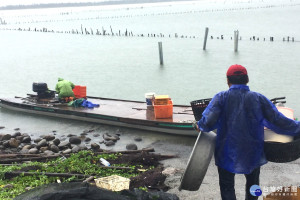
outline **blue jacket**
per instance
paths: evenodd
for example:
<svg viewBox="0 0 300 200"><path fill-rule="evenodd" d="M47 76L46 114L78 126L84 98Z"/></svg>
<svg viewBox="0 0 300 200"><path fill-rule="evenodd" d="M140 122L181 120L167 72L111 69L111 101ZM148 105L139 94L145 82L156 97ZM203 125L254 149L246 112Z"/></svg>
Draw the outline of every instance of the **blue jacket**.
<svg viewBox="0 0 300 200"><path fill-rule="evenodd" d="M234 173L249 174L256 168L267 163L264 152L264 126L278 133L293 136L300 134L300 122L295 121L287 118L277 110L277 109L264 95L250 91L248 86L244 85L232 85L229 90L221 92L215 95L203 113L203 117L199 120L198 125L201 131L207 132L212 130L217 129L217 135L215 153L215 159L216 165L230 172Z"/></svg>

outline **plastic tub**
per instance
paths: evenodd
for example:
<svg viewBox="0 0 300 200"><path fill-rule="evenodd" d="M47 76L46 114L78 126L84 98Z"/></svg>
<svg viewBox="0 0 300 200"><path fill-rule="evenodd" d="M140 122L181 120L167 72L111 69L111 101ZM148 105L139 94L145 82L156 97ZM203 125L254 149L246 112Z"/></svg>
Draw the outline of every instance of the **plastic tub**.
<svg viewBox="0 0 300 200"><path fill-rule="evenodd" d="M278 134L269 129L266 129L265 127L264 136L264 140L267 142L276 142L285 143L293 141L293 136ZM282 113L282 114L288 118L294 120L294 112L291 108L285 107L277 107L278 111Z"/></svg>
<svg viewBox="0 0 300 200"><path fill-rule="evenodd" d="M74 94L76 98L86 98L86 86L75 85L75 86L73 90Z"/></svg>
<svg viewBox="0 0 300 200"><path fill-rule="evenodd" d="M155 96L154 103L154 105L167 105L169 100L170 100L169 96L167 95L157 95L159 96Z"/></svg>
<svg viewBox="0 0 300 200"><path fill-rule="evenodd" d="M300 158L300 138L296 137L295 138L291 136L278 134L274 132L269 129L265 129L264 134L265 137L264 148L265 155L267 160L273 162L280 163L284 163L293 161L299 158ZM294 119L294 112L291 108L283 107L277 107L278 111L280 112L288 118L293 119Z"/></svg>
<svg viewBox="0 0 300 200"><path fill-rule="evenodd" d="M171 100L169 100L167 105L153 105L154 107L154 114L156 119L172 118L173 116L173 104Z"/></svg>
<svg viewBox="0 0 300 200"><path fill-rule="evenodd" d="M203 99L197 100L190 102L194 116L196 121L198 121L202 118L202 114L205 109L208 105L211 100L211 98L207 98L209 99Z"/></svg>

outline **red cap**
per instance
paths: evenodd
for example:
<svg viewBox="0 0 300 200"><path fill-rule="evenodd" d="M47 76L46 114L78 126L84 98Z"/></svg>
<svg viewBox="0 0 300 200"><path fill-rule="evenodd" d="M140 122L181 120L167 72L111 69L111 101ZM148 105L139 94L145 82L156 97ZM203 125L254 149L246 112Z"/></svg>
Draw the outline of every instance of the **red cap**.
<svg viewBox="0 0 300 200"><path fill-rule="evenodd" d="M247 75L247 71L246 68L241 65L236 64L231 66L230 66L227 71L226 75L229 76L245 75Z"/></svg>

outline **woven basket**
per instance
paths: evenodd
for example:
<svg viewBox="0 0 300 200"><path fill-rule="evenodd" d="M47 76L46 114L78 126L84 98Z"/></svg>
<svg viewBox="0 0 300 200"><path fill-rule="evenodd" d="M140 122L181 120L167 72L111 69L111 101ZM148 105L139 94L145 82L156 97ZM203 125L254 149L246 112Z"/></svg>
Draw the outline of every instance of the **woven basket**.
<svg viewBox="0 0 300 200"><path fill-rule="evenodd" d="M194 116L196 121L198 121L202 118L202 114L205 109L208 105L211 100L211 98L207 98L209 99L203 99L197 100L190 102Z"/></svg>
<svg viewBox="0 0 300 200"><path fill-rule="evenodd" d="M298 159L299 157L300 159L300 138L296 138L294 141L286 143L273 142L265 141L264 145L264 149L266 157L267 160L273 162L280 163L284 163L293 161Z"/></svg>

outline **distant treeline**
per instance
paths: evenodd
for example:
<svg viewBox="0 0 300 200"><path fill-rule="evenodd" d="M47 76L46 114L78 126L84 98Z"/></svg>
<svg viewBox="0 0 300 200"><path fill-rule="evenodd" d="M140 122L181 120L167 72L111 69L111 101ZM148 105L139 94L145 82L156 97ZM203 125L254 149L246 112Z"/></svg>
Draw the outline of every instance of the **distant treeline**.
<svg viewBox="0 0 300 200"><path fill-rule="evenodd" d="M42 4L22 5L11 5L3 7L0 7L0 10L9 10L28 9L33 9L50 8L69 7L74 7L93 6L110 5L129 4L134 4L147 3L166 2L179 1L183 1L181 0L121 0L117 0L115 1L93 2L89 2L71 3L56 3ZM193 1L191 0L182 0L185 1Z"/></svg>

